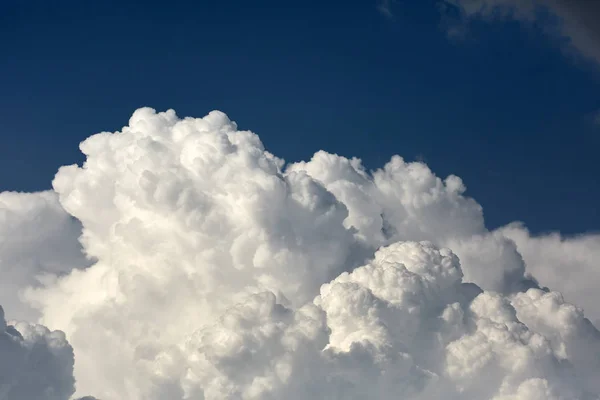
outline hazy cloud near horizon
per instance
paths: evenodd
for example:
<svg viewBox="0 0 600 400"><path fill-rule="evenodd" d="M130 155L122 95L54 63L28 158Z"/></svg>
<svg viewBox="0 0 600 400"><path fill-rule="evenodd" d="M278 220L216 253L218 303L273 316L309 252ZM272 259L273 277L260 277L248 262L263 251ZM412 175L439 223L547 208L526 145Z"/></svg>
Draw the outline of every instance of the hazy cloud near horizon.
<svg viewBox="0 0 600 400"><path fill-rule="evenodd" d="M566 239L557 234L533 237L523 224L513 223L492 232L485 228L483 208L466 194L466 187L458 176L439 177L423 162L407 162L397 155L377 171L367 172L359 160L319 151L310 160L288 164L267 151L257 134L242 130L222 112L214 111L202 118L179 118L172 109L161 113L141 107L120 132L95 134L80 144L86 164L61 167L53 182L53 190L39 193L0 193L0 218L5 245L0 248L0 271L6 315L0 315L0 370L0 397L4 400L67 400L71 395L84 399L121 400L326 399L428 399L471 400L594 399L600 397L600 332L587 318L600 321L600 298L597 289L600 236L589 234ZM38 321L15 322L38 315Z"/></svg>

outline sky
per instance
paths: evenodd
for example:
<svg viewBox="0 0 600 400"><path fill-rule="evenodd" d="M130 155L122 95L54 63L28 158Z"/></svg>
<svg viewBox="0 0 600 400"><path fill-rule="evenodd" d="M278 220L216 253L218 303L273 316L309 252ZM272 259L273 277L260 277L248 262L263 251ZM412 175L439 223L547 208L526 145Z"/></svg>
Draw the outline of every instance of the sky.
<svg viewBox="0 0 600 400"><path fill-rule="evenodd" d="M477 10L466 8L464 21L457 22L452 8L441 13L439 4L433 1L282 2L277 1L147 2L143 6L127 1L6 1L1 4L0 119L3 144L0 148L0 190L29 191L49 189L52 178L60 166L84 161L77 144L95 132L120 130L133 110L147 105L158 110L175 109L180 116L203 115L214 109L225 111L241 128L257 131L268 149L289 162L307 159L320 148L348 157L359 156L369 170L379 168L394 154L425 162L440 176L455 174L463 179L470 195L483 205L488 228L496 228L514 220L525 221L532 232L560 231L569 234L599 230L600 165L596 162L600 128L594 121L600 106L600 75L596 60L568 50L538 21L531 22L524 18L470 18Z"/></svg>
<svg viewBox="0 0 600 400"><path fill-rule="evenodd" d="M0 88L0 314L0 400L398 400L600 400L600 239L597 203L600 187L596 158L600 135L600 25L600 6L586 0L493 0L308 2L180 2L6 1L0 4Z"/></svg>

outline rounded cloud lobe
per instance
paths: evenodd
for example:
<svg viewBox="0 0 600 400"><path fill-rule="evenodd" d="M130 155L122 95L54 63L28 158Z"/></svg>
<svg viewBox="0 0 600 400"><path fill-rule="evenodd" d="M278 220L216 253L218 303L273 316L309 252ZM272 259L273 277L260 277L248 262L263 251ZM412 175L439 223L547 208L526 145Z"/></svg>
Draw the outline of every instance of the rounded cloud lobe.
<svg viewBox="0 0 600 400"><path fill-rule="evenodd" d="M29 319L35 311L42 325L64 332L75 354L76 395L106 399L365 399L575 399L598 398L600 334L579 309L564 301L560 293L539 289L537 282L564 291L569 301L577 289L550 278L559 272L544 272L545 257L524 228L510 226L491 233L485 229L481 206L463 194L466 189L459 177L437 178L424 163L409 163L396 156L380 170L367 172L360 161L318 151L310 161L287 165L266 150L256 134L239 129L225 114L215 111L202 118L180 118L171 110L160 114L145 107L136 111L121 132L96 134L79 145L87 158L84 166L62 166L53 181L54 191L40 194L0 194L15 236L0 252L0 272L9 276L2 301L18 319ZM74 386L70 389L27 398L68 399ZM66 372L74 361L54 352ZM36 340L52 334L38 326ZM587 302L586 315L600 312ZM70 349L63 336L60 348ZM15 325L21 333L30 325Z"/></svg>
<svg viewBox="0 0 600 400"><path fill-rule="evenodd" d="M53 400L67 399L74 393L73 362L74 364L73 350L66 340L64 333L57 331L52 332L43 326L25 323L7 324L2 306L0 308L0 398L7 400L42 399Z"/></svg>
<svg viewBox="0 0 600 400"><path fill-rule="evenodd" d="M595 322L600 322L600 311L598 307L598 283L600 279L600 234L590 234L571 237L564 237L557 233L535 236L531 236L526 228L521 223L513 223L498 230L502 235L513 240L527 265L527 270L537 278L542 285L557 289L564 294L567 300L583 308L588 316Z"/></svg>

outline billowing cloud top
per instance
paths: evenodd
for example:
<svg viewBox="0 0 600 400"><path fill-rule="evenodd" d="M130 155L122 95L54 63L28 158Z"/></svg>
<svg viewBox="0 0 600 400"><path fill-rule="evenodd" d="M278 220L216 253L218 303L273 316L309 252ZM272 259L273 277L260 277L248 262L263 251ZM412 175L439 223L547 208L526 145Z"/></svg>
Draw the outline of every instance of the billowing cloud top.
<svg viewBox="0 0 600 400"><path fill-rule="evenodd" d="M485 228L481 206L463 194L466 189L459 177L437 178L424 163L408 163L396 155L379 171L366 172L360 161L318 151L310 161L287 165L266 150L256 134L239 129L225 114L215 111L202 118L178 118L173 110L161 113L145 107L136 111L121 132L96 134L81 143L86 164L61 167L49 193L0 193L0 218L7 222L0 257L3 290L1 299L12 319L24 320L39 316L39 325L11 322L0 325L5 339L0 348L0 393L10 400L92 398L107 400L226 399L476 399L600 399L600 332L570 300L582 306L592 319L600 318L593 282L600 239L590 235L565 240L559 236L533 237L519 223L491 232ZM28 364L28 354L44 353L43 364ZM562 279L568 271L579 271L572 281Z"/></svg>

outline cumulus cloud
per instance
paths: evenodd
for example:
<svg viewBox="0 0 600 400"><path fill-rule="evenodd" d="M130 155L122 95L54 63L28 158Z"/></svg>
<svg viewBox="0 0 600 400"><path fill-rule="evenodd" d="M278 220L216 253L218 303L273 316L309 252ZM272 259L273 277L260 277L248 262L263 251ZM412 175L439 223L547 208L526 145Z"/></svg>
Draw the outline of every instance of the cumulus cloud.
<svg viewBox="0 0 600 400"><path fill-rule="evenodd" d="M66 341L64 333L57 331L52 332L43 326L24 323L17 323L13 325L8 325L5 319L4 310L0 306L0 399L7 400L67 400L74 392L73 365L74 361L73 350Z"/></svg>
<svg viewBox="0 0 600 400"><path fill-rule="evenodd" d="M40 196L53 197L57 219L31 222L41 233L55 229L58 243L70 243L60 268L24 267L22 283L5 296L8 302L37 310L42 325L64 331L75 353L76 396L92 395L104 400L225 399L397 399L596 399L600 394L598 383L600 334L582 311L568 301L578 301L571 289L552 277L563 268L577 269L589 279L597 245L594 237L577 238L575 247L531 237L521 226L511 225L490 233L485 227L481 205L465 195L466 187L458 176L439 178L422 162L407 162L397 155L377 171L366 171L359 160L318 151L310 161L287 164L267 151L256 134L241 130L223 113L215 111L202 118L180 118L171 110L161 114L147 107L136 111L121 132L95 134L80 144L86 163L60 168L53 182L54 191ZM41 260L57 256L33 251L55 235L40 241L25 240L19 253L3 247L1 254L15 254L8 265L24 265L28 254L46 254ZM17 213L12 226L28 226L27 213ZM584 311L591 316L599 309L588 299ZM51 279L36 279L40 271L50 271ZM590 258L569 258L575 252L586 252ZM566 295L539 287L556 285Z"/></svg>
<svg viewBox="0 0 600 400"><path fill-rule="evenodd" d="M592 234L564 237L558 232L544 235L532 236L524 225L519 223L513 223L499 229L498 233L514 241L527 266L527 270L536 277L541 285L555 289L562 293L568 301L578 305L584 309L587 316L596 322L600 322L600 310L598 306L598 282L600 282L600 234Z"/></svg>
<svg viewBox="0 0 600 400"><path fill-rule="evenodd" d="M507 17L525 21L532 21L538 19L541 15L549 13L555 21L547 23L548 32L566 42L568 48L574 50L584 57L594 61L600 64L600 28L597 22L600 17L600 3L596 1L582 0L446 0L445 3L457 6L462 15L468 19L473 18L484 18Z"/></svg>
<svg viewBox="0 0 600 400"><path fill-rule="evenodd" d="M439 246L447 246L456 251L462 262L462 267L467 281L475 282L486 290L509 292L528 285L523 261L513 242L500 235L488 232L485 228L481 206L472 199L464 196L466 188L459 177L452 175L443 180L436 176L423 162L407 162L395 155L385 167L370 174L365 171L358 159L349 159L319 151L309 162L301 162L288 166L287 171L304 171L320 182L348 208L349 216L344 222L346 227L356 229L358 239L367 243L373 248L403 240L428 240Z"/></svg>

